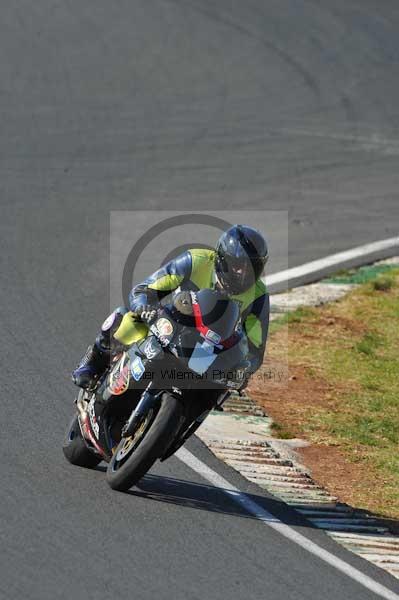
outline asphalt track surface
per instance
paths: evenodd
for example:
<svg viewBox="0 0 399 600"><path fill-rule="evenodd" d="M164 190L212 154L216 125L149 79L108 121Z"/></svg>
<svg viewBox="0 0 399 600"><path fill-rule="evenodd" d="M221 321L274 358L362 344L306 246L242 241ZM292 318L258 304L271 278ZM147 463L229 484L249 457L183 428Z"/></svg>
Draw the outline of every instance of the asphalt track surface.
<svg viewBox="0 0 399 600"><path fill-rule="evenodd" d="M2 368L1 564L0 595L7 599L136 597L141 599L258 598L279 599L370 600L377 597L241 511L220 490L214 489L176 458L154 468L141 486L124 495L110 491L100 470L90 472L67 465L61 453L61 439L72 409L73 388L68 375L108 310L109 210L275 209L289 211L289 266L364 243L398 234L399 87L399 7L396 0L245 0L50 1L2 0L0 24L0 225ZM188 447L235 486L256 496L258 502L309 537L390 588L398 590L395 580L339 547L215 459L196 439Z"/></svg>

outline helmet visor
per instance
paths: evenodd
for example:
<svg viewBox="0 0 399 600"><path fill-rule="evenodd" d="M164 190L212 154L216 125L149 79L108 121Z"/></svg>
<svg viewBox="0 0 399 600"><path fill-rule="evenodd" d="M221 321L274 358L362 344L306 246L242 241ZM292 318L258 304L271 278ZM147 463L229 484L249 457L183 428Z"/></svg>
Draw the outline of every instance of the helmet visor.
<svg viewBox="0 0 399 600"><path fill-rule="evenodd" d="M229 293L236 294L242 293L250 288L256 281L260 275L263 269L263 261L252 260L247 257L241 257L225 256L218 261L217 274L220 282L225 290Z"/></svg>

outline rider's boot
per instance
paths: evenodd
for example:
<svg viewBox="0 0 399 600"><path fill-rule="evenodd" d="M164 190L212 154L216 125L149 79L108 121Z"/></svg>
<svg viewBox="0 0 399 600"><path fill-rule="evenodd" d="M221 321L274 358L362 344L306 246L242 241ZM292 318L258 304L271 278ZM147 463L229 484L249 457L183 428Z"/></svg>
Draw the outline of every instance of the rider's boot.
<svg viewBox="0 0 399 600"><path fill-rule="evenodd" d="M97 341L91 346L89 346L85 354L81 360L78 366L72 373L72 379L75 384L83 389L87 389L93 387L101 376L105 371L110 361L110 351L100 346Z"/></svg>
<svg viewBox="0 0 399 600"><path fill-rule="evenodd" d="M104 322L94 344L88 348L78 367L72 372L72 380L78 386L84 389L92 388L93 387L109 365L111 357L114 353L121 349L121 344L113 338L114 333L118 330L124 315L128 310L122 306L113 311L109 317Z"/></svg>

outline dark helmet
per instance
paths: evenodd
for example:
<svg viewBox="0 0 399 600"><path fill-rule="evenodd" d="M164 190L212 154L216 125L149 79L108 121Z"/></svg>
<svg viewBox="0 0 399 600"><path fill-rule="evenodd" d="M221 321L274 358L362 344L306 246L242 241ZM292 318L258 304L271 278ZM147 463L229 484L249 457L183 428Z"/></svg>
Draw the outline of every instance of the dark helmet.
<svg viewBox="0 0 399 600"><path fill-rule="evenodd" d="M268 259L268 249L267 244L262 234L254 228L244 225L234 225L225 232L220 238L217 244L216 249L215 269L218 280L221 285L226 292L233 295L237 295L246 291L251 287L260 276Z"/></svg>

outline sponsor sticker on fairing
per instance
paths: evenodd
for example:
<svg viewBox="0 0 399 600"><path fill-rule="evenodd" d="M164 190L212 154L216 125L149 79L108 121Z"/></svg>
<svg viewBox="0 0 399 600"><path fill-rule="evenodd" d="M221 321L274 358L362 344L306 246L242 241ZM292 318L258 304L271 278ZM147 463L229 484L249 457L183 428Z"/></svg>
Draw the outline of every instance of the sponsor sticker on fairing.
<svg viewBox="0 0 399 600"><path fill-rule="evenodd" d="M129 367L126 365L118 372L111 374L109 390L113 395L120 395L124 393L128 389L129 385L130 376L129 375Z"/></svg>
<svg viewBox="0 0 399 600"><path fill-rule="evenodd" d="M154 358L161 350L160 346L156 343L155 338L151 337L147 339L147 340L144 347L144 352L147 358L150 359Z"/></svg>
<svg viewBox="0 0 399 600"><path fill-rule="evenodd" d="M208 340L215 345L217 345L219 344L221 340L221 336L212 330L208 329L205 336L207 340Z"/></svg>
<svg viewBox="0 0 399 600"><path fill-rule="evenodd" d="M172 334L173 332L173 326L171 322L167 319L162 317L156 322L156 326L158 331L160 335L164 336L168 336Z"/></svg>
<svg viewBox="0 0 399 600"><path fill-rule="evenodd" d="M150 326L150 331L154 334L161 345L163 347L164 347L168 346L170 342L170 338L166 337L165 335L161 335L157 328L154 324Z"/></svg>
<svg viewBox="0 0 399 600"><path fill-rule="evenodd" d="M134 361L131 364L131 373L133 377L136 381L139 381L144 373L145 372L145 368L142 361L140 357L136 357Z"/></svg>
<svg viewBox="0 0 399 600"><path fill-rule="evenodd" d="M94 401L91 401L88 408L89 416L92 429L97 439L99 438L99 426L96 417L95 412Z"/></svg>
<svg viewBox="0 0 399 600"><path fill-rule="evenodd" d="M201 344L197 342L194 348L190 358L188 362L188 367L196 373L201 375L205 373L214 361L216 360L217 356L214 352L214 346L205 341L201 343Z"/></svg>

